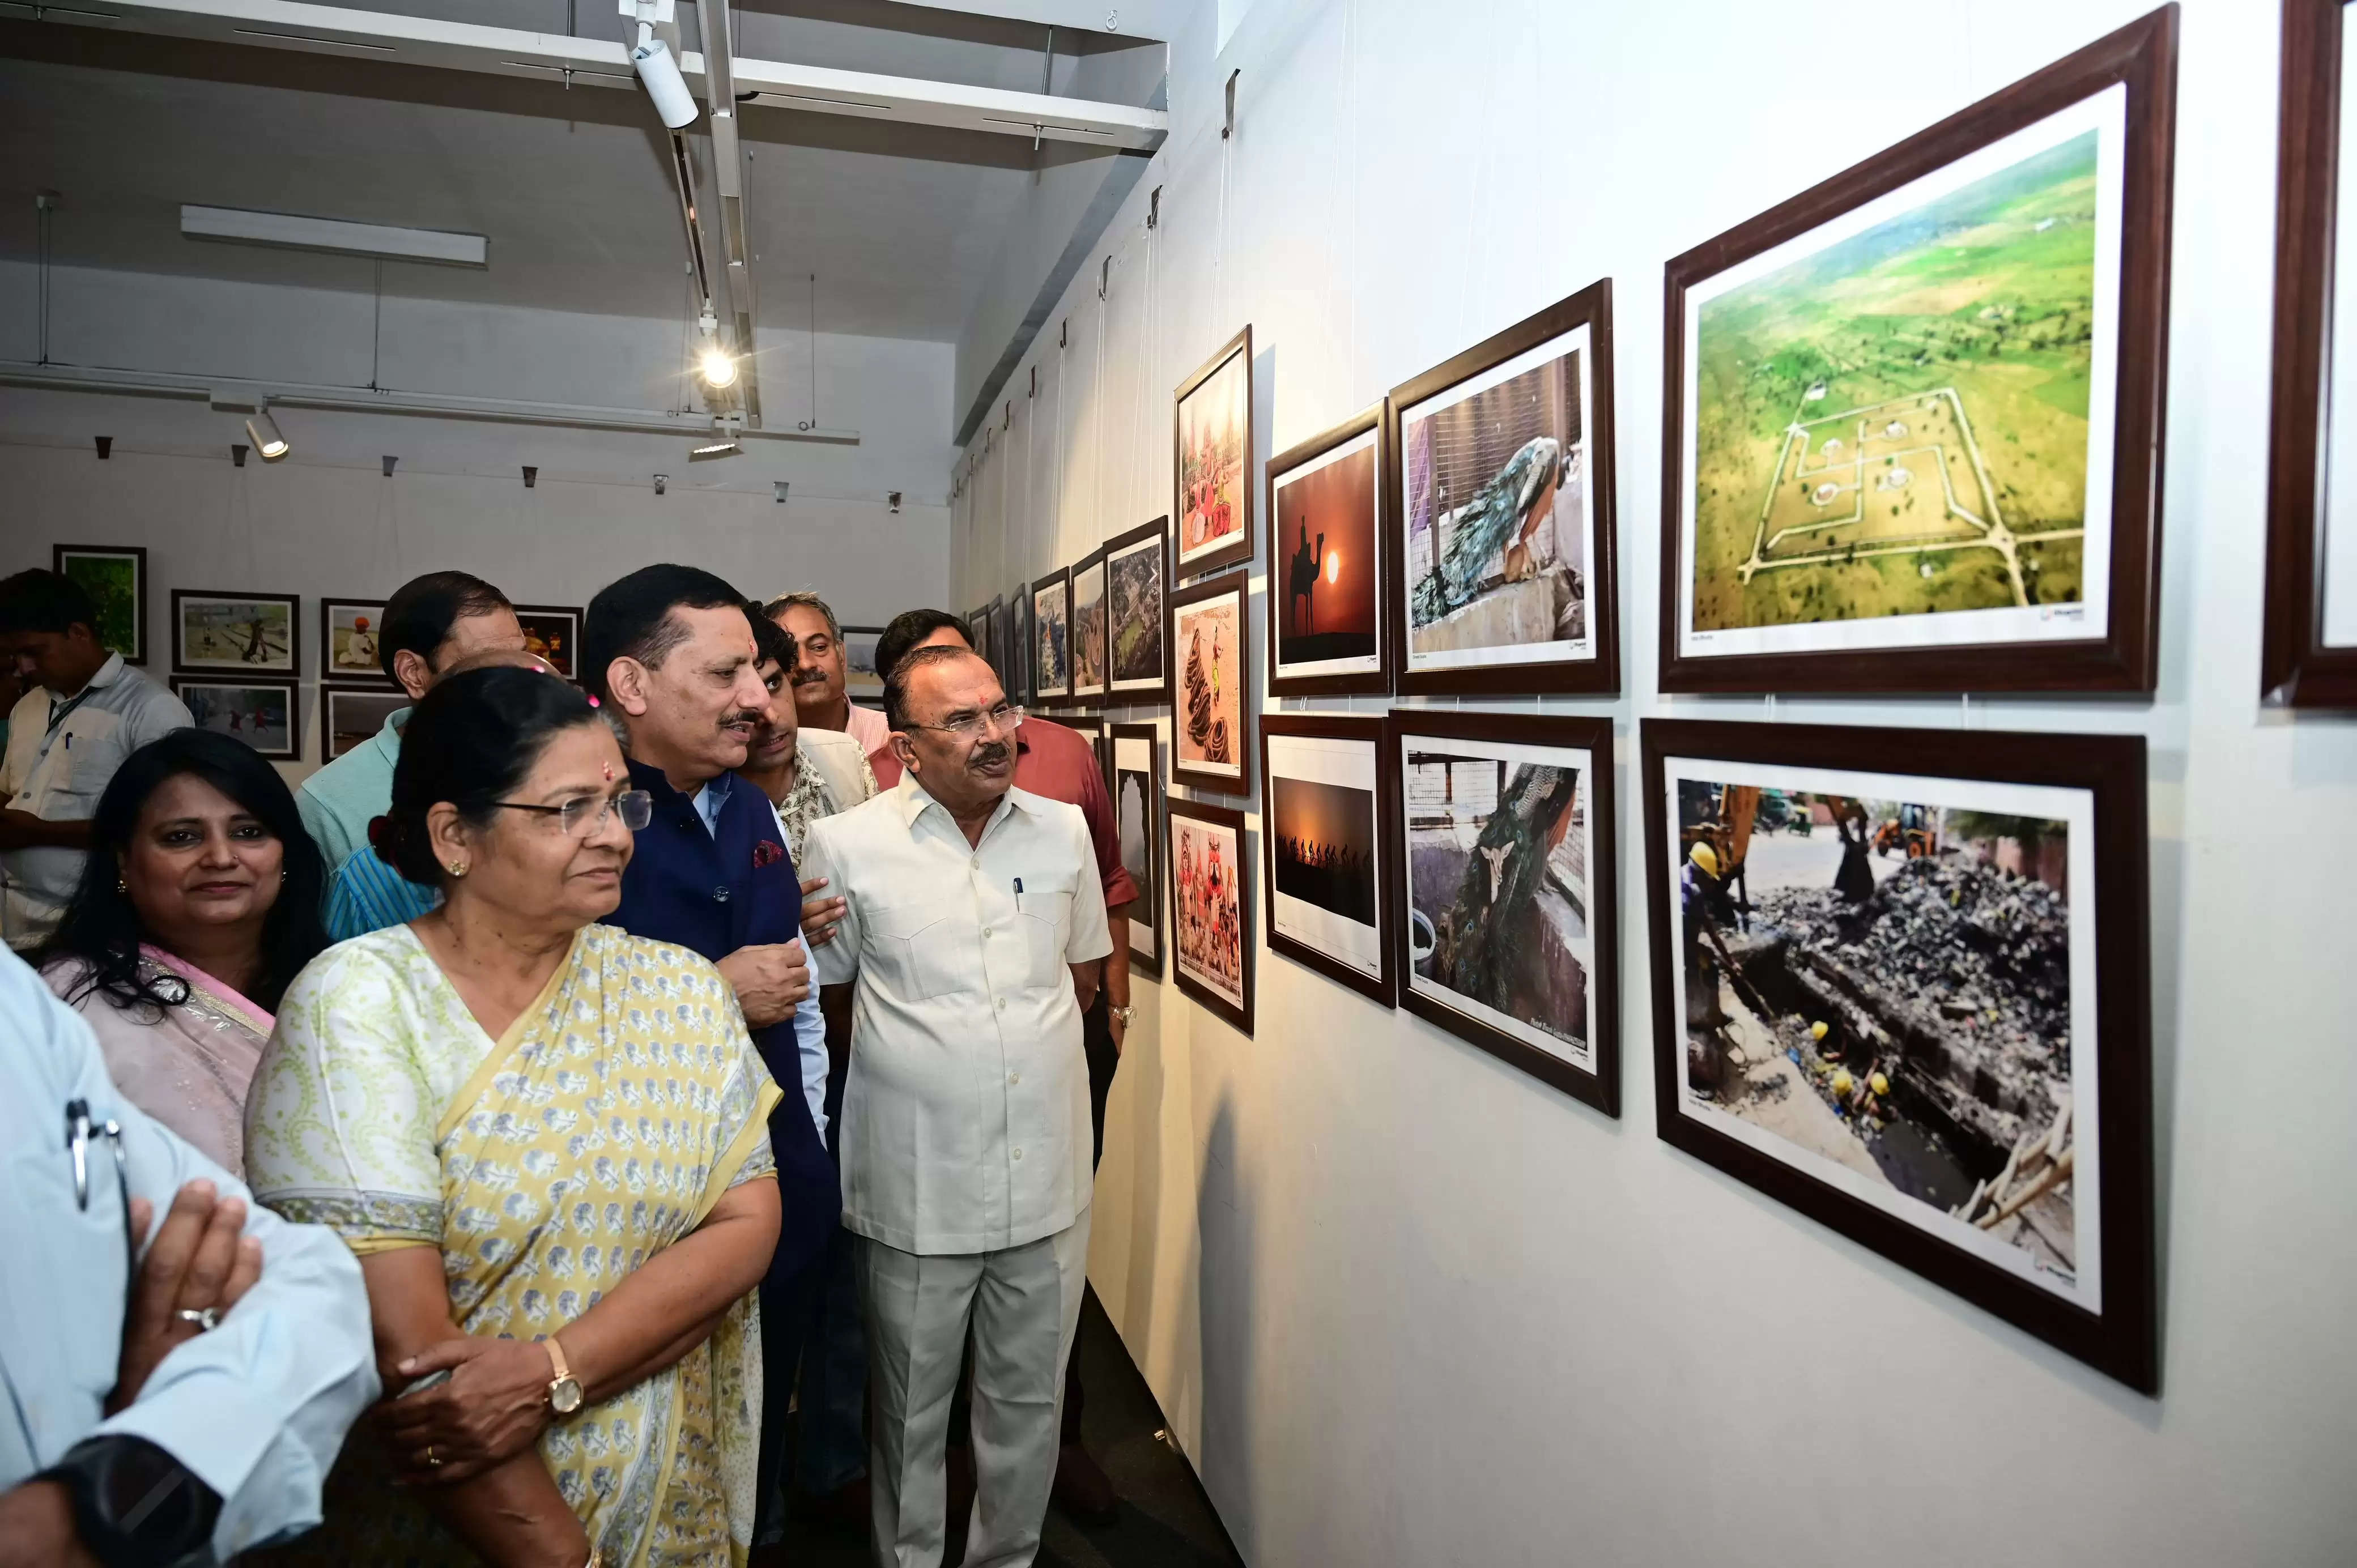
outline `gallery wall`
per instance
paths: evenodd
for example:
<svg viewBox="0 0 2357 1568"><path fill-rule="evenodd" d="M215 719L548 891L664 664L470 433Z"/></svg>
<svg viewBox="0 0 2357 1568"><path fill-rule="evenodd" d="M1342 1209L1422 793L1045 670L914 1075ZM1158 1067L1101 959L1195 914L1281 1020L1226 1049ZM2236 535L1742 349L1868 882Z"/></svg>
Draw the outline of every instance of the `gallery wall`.
<svg viewBox="0 0 2357 1568"><path fill-rule="evenodd" d="M1623 697L1464 703L1611 715L1620 743L1622 1116L1609 1120L1447 1035L1262 950L1253 1038L1149 980L1109 1109L1090 1274L1248 1562L1298 1563L2340 1563L2357 1557L2346 1457L2357 1445L2357 1363L2341 1329L2357 1279L2354 1028L2333 981L2350 961L2341 824L2357 813L2357 723L2259 707L2278 32L2266 0L2186 0L2182 18L2158 693L2135 701L1668 699L1657 688L1663 262L2144 13L2136 0L1965 0L1873 13L1817 0L1778 5L1457 5L1257 0L1224 41L1212 6L1172 43L1173 135L1047 326L1004 411L969 447L952 506L952 604L979 605L1170 509L1170 391L1244 322L1255 331L1256 456L1264 458L1375 402L1390 388L1602 275L1615 280ZM2147 1399L1657 1140L1634 726L1658 716L2141 735L2147 741L2162 1392ZM1377 712L1378 698L1259 703L1254 706ZM1254 645L1265 649L1265 593L1254 568ZM1229 74L1238 71L1233 135L1220 134Z"/></svg>
<svg viewBox="0 0 2357 1568"><path fill-rule="evenodd" d="M297 777L322 760L317 725L317 597L381 597L418 572L452 566L479 573L522 602L579 606L614 576L655 560L681 559L717 570L751 594L817 587L846 621L873 623L945 593L952 350L948 344L764 330L765 413L770 427L857 432L856 443L748 441L744 456L691 463L689 437L486 421L285 408L275 415L295 448L283 462L232 464L242 417L195 400L0 387L0 573L50 564L53 542L148 548L150 636L163 640L173 587L302 595L305 760L281 768ZM388 299L377 344L371 295L339 290L61 269L53 278L50 359L64 365L362 389L369 384L433 395L662 410L682 401L678 323ZM35 354L32 268L0 268L0 360ZM97 435L113 438L109 458L97 457ZM146 667L168 676L168 652Z"/></svg>

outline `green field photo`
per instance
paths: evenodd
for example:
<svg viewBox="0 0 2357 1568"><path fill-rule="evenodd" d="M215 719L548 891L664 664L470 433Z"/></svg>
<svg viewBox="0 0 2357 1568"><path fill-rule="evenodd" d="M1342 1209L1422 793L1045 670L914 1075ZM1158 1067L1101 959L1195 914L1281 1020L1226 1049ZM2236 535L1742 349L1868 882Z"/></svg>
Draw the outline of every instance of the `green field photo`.
<svg viewBox="0 0 2357 1568"><path fill-rule="evenodd" d="M2085 519L2097 231L2097 133L2092 129L1702 303L1697 315L1693 628L1696 632L2078 602Z"/></svg>
<svg viewBox="0 0 2357 1568"><path fill-rule="evenodd" d="M91 595L98 615L97 632L102 646L131 662L143 662L145 655L139 639L141 584L139 558L128 553L59 551L59 571Z"/></svg>

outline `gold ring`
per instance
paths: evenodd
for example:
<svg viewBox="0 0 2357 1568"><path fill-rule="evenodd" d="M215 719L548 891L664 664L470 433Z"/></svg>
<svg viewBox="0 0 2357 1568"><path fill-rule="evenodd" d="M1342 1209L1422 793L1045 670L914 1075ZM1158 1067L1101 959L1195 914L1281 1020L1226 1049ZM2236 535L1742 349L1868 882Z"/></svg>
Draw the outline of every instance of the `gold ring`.
<svg viewBox="0 0 2357 1568"><path fill-rule="evenodd" d="M433 1446L429 1444L424 1451L424 1461L429 1467L438 1467L443 1464L443 1460L436 1455Z"/></svg>

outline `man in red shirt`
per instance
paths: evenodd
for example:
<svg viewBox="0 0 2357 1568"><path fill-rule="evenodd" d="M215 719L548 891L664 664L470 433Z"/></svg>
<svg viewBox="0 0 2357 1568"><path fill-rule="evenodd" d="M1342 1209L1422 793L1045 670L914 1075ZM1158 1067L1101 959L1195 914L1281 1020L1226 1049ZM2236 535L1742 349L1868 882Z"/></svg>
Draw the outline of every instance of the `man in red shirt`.
<svg viewBox="0 0 2357 1568"><path fill-rule="evenodd" d="M1127 919L1129 905L1142 894L1120 857L1116 815L1094 748L1086 738L1067 727L1027 714L1017 734L1016 788L1079 807L1084 815L1101 876L1113 945L1096 998L1083 1016L1095 1146L1092 1161L1101 1155L1106 1102L1130 1017ZM1081 1443L1082 1401L1077 1341L1068 1367L1060 1452L1054 1488L1055 1501L1069 1513L1093 1520L1108 1517L1117 1505L1111 1483ZM875 668L886 674L917 647L942 644L974 649L963 619L930 607L904 612L890 622L877 639ZM894 789L902 771L888 743L868 756L879 789Z"/></svg>

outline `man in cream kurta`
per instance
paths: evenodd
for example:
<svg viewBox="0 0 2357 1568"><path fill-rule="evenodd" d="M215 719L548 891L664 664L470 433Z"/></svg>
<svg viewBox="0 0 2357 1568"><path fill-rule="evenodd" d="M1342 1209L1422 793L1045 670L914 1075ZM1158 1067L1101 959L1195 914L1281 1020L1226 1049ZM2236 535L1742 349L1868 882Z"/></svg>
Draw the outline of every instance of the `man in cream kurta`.
<svg viewBox="0 0 2357 1568"><path fill-rule="evenodd" d="M905 776L895 789L810 827L802 874L828 876L849 908L834 940L813 954L821 984L856 983L852 1056L840 1143L845 1224L862 1238L860 1272L874 1390L870 1467L877 1558L893 1568L932 1568L943 1555L946 1424L970 1318L974 1342L973 1441L978 1486L965 1562L974 1568L1022 1568L1035 1557L1060 1444L1060 1381L1084 1284L1092 1148L1082 1015L1111 942L1092 845L1079 809L1012 788L1015 715L985 663L963 649L920 649L888 682L887 704Z"/></svg>

